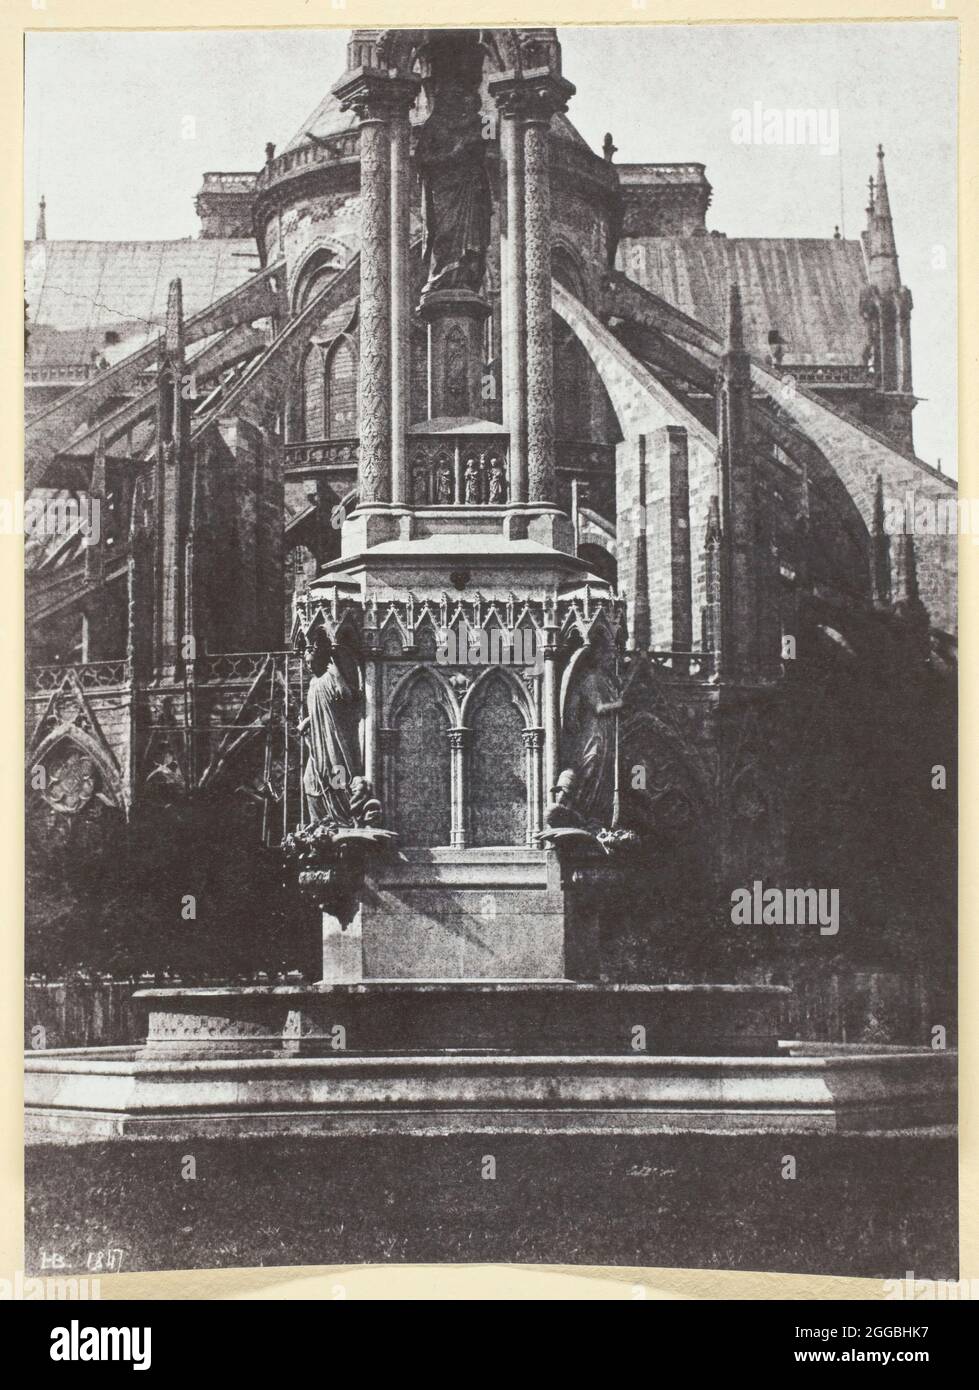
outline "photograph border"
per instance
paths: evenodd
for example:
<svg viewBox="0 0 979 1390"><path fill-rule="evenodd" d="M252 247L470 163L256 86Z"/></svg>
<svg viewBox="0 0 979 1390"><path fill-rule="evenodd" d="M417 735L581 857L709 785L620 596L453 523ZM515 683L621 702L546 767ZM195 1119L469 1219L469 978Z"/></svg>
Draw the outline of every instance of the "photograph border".
<svg viewBox="0 0 979 1390"><path fill-rule="evenodd" d="M3 330L0 354L0 495L12 497L23 488L23 52L25 32L60 30L293 29L424 24L428 27L513 26L529 24L649 27L668 24L866 23L877 20L958 23L960 38L958 158L958 272L959 486L965 496L979 496L979 471L975 456L979 404L969 370L979 364L979 313L960 310L979 303L979 8L975 0L603 0L551 0L547 5L482 0L471 8L444 0L311 0L74 0L5 0L0 9L0 111L5 212L0 212L3 250L0 279ZM101 1279L102 1299L599 1299L870 1300L887 1298L886 1280L714 1270L538 1265L462 1265L445 1264L210 1269L109 1275ZM23 539L0 538L0 683L4 824L0 866L9 891L3 916L0 1105L3 1138L0 1144L0 1279L23 1271L23 907L24 873L21 767L24 689ZM976 721L965 718L960 731L959 1005L961 1074L974 1079L979 1021L979 947L975 923L979 904L979 857L968 849L978 839ZM979 1094L968 1082L960 1087L959 1201L960 1207L960 1281L979 1279ZM974 540L959 544L961 625L960 694L963 712L979 706L979 659L976 654L979 554Z"/></svg>

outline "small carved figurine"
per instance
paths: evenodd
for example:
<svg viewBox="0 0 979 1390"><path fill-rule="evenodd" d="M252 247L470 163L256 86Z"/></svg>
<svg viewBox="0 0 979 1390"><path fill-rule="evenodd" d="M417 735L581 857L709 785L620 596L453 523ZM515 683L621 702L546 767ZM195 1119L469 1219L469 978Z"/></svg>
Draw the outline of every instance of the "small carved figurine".
<svg viewBox="0 0 979 1390"><path fill-rule="evenodd" d="M491 504L500 504L506 501L506 475L502 462L498 456L492 456L489 461L488 500Z"/></svg>
<svg viewBox="0 0 979 1390"><path fill-rule="evenodd" d="M470 456L466 461L464 476L464 484L465 502L470 505L480 504L481 500L481 480L478 459L474 456Z"/></svg>

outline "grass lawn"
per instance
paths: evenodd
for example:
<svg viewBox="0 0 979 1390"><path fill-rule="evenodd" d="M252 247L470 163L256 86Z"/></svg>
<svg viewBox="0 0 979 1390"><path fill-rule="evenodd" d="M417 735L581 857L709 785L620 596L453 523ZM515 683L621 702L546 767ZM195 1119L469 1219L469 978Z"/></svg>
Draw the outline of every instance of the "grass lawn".
<svg viewBox="0 0 979 1390"><path fill-rule="evenodd" d="M124 1270L381 1262L566 1263L735 1268L890 1278L912 1269L921 1278L957 1278L956 1153L954 1140L695 1136L607 1137L342 1138L107 1143L27 1150L27 1260L29 1272L41 1274L42 1255L61 1254L65 1273L99 1273L98 1251L120 1249ZM795 1156L796 1178L782 1177L785 1155ZM495 1179L482 1176L487 1155L495 1158ZM197 1177L184 1178L192 1157Z"/></svg>

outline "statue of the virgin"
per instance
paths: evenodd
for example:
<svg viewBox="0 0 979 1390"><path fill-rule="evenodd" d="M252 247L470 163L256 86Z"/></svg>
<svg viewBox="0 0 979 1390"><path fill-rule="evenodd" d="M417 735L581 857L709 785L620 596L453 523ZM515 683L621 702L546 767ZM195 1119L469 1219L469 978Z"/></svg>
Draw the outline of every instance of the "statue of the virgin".
<svg viewBox="0 0 979 1390"><path fill-rule="evenodd" d="M356 668L344 673L338 663L336 654L326 633L317 628L303 656L311 676L307 696L307 716L299 726L307 741L308 756L304 773L303 785L312 818L317 821L330 821L343 828L354 824L350 808L350 785L360 772L359 723L360 690Z"/></svg>
<svg viewBox="0 0 979 1390"><path fill-rule="evenodd" d="M420 129L415 153L422 180L425 233L424 257L427 274L425 292L447 289L479 291L484 277L486 256L490 238L491 192L485 164L486 143L480 110L479 77L483 55L470 36L452 36L433 46L432 112Z"/></svg>

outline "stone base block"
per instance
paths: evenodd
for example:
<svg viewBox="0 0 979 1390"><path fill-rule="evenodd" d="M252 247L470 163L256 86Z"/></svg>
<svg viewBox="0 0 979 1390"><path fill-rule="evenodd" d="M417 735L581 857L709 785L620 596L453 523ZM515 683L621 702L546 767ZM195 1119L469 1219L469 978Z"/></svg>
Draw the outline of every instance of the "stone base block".
<svg viewBox="0 0 979 1390"><path fill-rule="evenodd" d="M131 1049L81 1049L28 1055L25 1090L27 1137L36 1142L80 1142L114 1137L182 1140L199 1137L361 1134L536 1133L775 1133L794 1134L947 1132L954 1119L955 1056L928 1050L864 1054L771 1057L413 1056L188 1060L150 1059Z"/></svg>
<svg viewBox="0 0 979 1390"><path fill-rule="evenodd" d="M781 987L744 985L596 985L554 981L365 982L311 987L260 987L146 990L137 997L149 1007L146 1055L185 1055L190 1057L303 1055L424 1053L550 1055L765 1055L776 1050L778 1006L787 991Z"/></svg>
<svg viewBox="0 0 979 1390"><path fill-rule="evenodd" d="M346 922L329 912L322 912L322 963L324 983L352 983L361 981L363 976L362 914L359 906L350 921Z"/></svg>
<svg viewBox="0 0 979 1390"><path fill-rule="evenodd" d="M506 848L467 849L412 849L374 865L363 890L361 910L365 979L445 980L466 979L563 979L565 975L565 898L556 856L538 849Z"/></svg>

